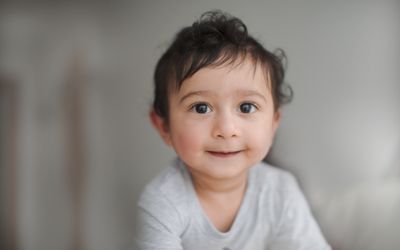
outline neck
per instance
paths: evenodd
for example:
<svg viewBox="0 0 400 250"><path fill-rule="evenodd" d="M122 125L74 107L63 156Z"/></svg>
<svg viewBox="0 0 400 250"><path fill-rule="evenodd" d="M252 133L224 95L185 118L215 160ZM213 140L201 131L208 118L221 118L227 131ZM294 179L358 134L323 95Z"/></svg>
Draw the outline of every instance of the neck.
<svg viewBox="0 0 400 250"><path fill-rule="evenodd" d="M248 175L248 171L246 171L241 174L233 178L225 179L219 179L211 178L208 176L204 176L200 174L195 172L191 172L193 182L196 192L199 196L203 196L234 195L243 194L246 190Z"/></svg>
<svg viewBox="0 0 400 250"><path fill-rule="evenodd" d="M248 171L247 170L237 176L232 178L220 179L210 178L210 176L205 176L199 173L192 171L191 172L193 183L198 199L203 210L216 229L222 232L226 232L229 231L235 219L243 200L247 184Z"/></svg>

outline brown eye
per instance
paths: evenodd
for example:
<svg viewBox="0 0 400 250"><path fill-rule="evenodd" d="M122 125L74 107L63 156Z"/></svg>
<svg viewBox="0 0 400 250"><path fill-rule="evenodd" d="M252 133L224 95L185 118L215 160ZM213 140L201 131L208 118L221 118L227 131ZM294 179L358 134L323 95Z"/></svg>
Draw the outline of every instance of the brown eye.
<svg viewBox="0 0 400 250"><path fill-rule="evenodd" d="M244 103L242 104L241 104L239 108L240 110L240 112L245 113L251 113L255 111L257 109L255 105L251 103Z"/></svg>
<svg viewBox="0 0 400 250"><path fill-rule="evenodd" d="M202 114L203 114L207 113L211 111L210 107L206 104L204 103L201 103L193 105L192 109L197 113Z"/></svg>

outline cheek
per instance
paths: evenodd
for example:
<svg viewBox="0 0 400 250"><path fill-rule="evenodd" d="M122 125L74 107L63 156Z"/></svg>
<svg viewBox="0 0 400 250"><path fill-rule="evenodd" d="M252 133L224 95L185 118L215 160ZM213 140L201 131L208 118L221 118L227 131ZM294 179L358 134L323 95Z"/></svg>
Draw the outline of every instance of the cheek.
<svg viewBox="0 0 400 250"><path fill-rule="evenodd" d="M198 131L194 128L190 126L183 124L180 125L182 126L177 127L176 131L173 135L171 139L172 139L172 143L177 153L183 156L184 155L192 154L202 149L204 140L204 133L202 133Z"/></svg>
<svg viewBox="0 0 400 250"><path fill-rule="evenodd" d="M262 136L258 136L258 137L253 138L252 148L254 153L259 156L264 157L268 152L271 145L271 141L269 137Z"/></svg>
<svg viewBox="0 0 400 250"><path fill-rule="evenodd" d="M262 128L252 130L248 138L250 139L247 141L252 143L249 143L251 148L254 153L262 157L264 157L267 153L272 143L274 134L273 133L271 128L267 126L260 127Z"/></svg>

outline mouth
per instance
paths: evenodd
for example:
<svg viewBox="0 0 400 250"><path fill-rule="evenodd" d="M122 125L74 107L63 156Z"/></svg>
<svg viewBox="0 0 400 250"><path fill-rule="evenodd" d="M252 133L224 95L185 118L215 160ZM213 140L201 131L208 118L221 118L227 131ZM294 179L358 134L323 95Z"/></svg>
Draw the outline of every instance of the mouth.
<svg viewBox="0 0 400 250"><path fill-rule="evenodd" d="M206 151L210 154L217 157L222 158L226 158L235 156L242 152L244 150L240 150L236 151L227 151L229 152L221 151Z"/></svg>

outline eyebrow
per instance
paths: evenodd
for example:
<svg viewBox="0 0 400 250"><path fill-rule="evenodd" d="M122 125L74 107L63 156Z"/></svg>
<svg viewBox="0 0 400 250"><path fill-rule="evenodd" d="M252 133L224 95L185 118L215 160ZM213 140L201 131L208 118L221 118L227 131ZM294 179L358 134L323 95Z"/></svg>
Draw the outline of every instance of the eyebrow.
<svg viewBox="0 0 400 250"><path fill-rule="evenodd" d="M245 96L243 97L255 96L260 98L267 102L267 100L264 95L260 94L258 91L252 90L239 90L236 92L237 96ZM198 91L193 91L186 94L181 98L180 97L179 103L181 103L186 99L193 96L197 96L212 95L212 92L210 91L205 90L202 90Z"/></svg>
<svg viewBox="0 0 400 250"><path fill-rule="evenodd" d="M263 95L258 92L259 91L251 90L238 90L237 93L239 96L246 96L244 97L252 96L256 96L262 99L266 102L267 102L267 98Z"/></svg>
<svg viewBox="0 0 400 250"><path fill-rule="evenodd" d="M210 95L211 91L201 90L199 91L193 91L186 94L181 98L180 97L179 103L181 103L186 99L192 96L199 96L206 95Z"/></svg>

